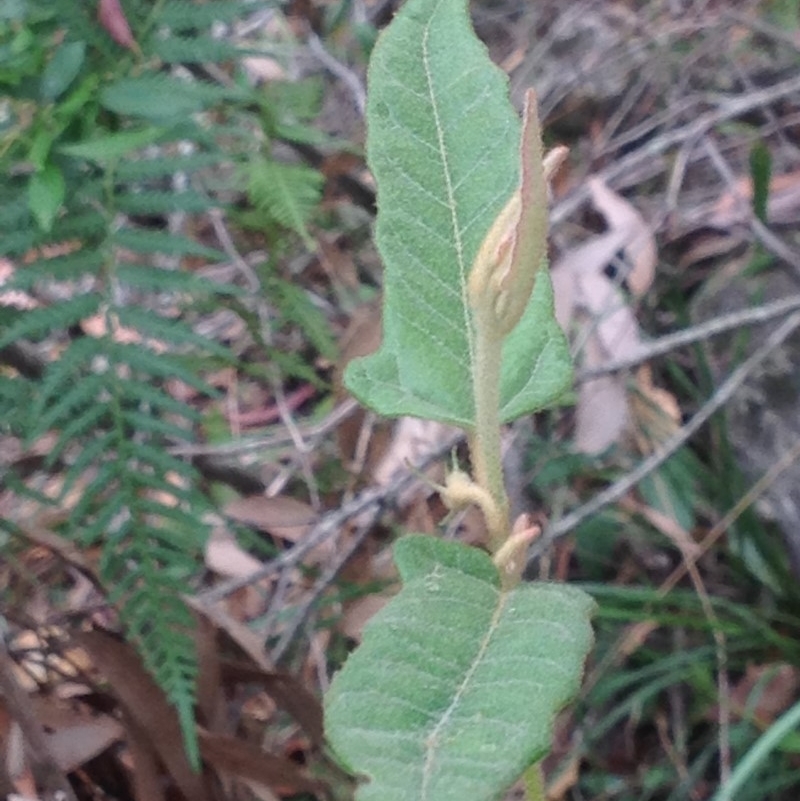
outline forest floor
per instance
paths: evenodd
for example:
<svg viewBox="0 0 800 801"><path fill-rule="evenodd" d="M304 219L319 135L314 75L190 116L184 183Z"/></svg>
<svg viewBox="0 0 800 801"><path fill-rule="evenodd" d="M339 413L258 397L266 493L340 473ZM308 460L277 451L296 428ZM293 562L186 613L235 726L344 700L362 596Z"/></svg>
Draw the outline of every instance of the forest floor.
<svg viewBox="0 0 800 801"><path fill-rule="evenodd" d="M800 4L787 0L619 0L484 0L472 8L476 30L509 78L514 105L534 86L548 146L566 145L571 153L552 184L550 251L558 320L569 333L576 364L576 388L560 407L517 422L505 432L505 466L514 510L529 512L545 532L527 575L576 582L597 599L596 645L579 699L558 721L555 750L545 763L550 801L701 801L714 798L746 757L757 757L736 801L800 798L800 742L794 734L765 749L762 736L800 700ZM263 234L219 212L202 216L188 235L224 246L230 264L192 266L201 275L249 284L256 262L270 261L269 280L259 274L251 311L269 326L274 364L252 342L252 330L226 309L211 309L198 325L235 348L239 361L210 375L216 399L181 388L203 418L197 443L172 443L170 454L193 462L215 512L201 568L187 598L198 619L200 752L217 777L200 788L187 765L175 713L126 643L109 635L116 620L92 577L101 550L64 542L56 532L74 498L55 511L37 511L11 487L0 486L0 516L26 521L24 540L0 568L6 646L0 653L1 791L44 798L42 771L68 776L79 799L174 798L346 799L351 787L322 749L321 696L368 621L397 589L389 548L398 530L437 534L480 545L486 534L478 512L448 515L435 491L453 451L464 456L457 432L440 424L376 419L349 398L340 381L346 363L375 349L380 339L380 260L370 238L375 188L364 158L368 48L398 4L384 0L295 0L230 26L232 39L271 48L243 62L248 80L266 86L316 80L322 88L319 108L308 124L325 143L277 142L277 157L315 169L322 189L303 220ZM36 458L47 443L31 446L2 431L3 467ZM22 755L16 741L38 725L43 738ZM64 630L80 619L99 628L73 636ZM54 466L38 486L61 481Z"/></svg>

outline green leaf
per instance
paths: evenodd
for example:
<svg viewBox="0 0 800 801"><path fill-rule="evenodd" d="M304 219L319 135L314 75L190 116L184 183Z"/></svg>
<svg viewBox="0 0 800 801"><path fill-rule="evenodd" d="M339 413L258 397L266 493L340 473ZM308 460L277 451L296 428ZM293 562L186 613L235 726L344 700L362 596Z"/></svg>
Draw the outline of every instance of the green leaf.
<svg viewBox="0 0 800 801"><path fill-rule="evenodd" d="M85 58L86 44L82 41L64 43L57 49L45 68L40 85L40 93L43 100L52 101L58 98L70 85L79 73Z"/></svg>
<svg viewBox="0 0 800 801"><path fill-rule="evenodd" d="M164 129L159 127L149 127L140 130L119 132L77 143L59 146L58 151L66 155L90 160L101 163L118 158L154 142L165 135Z"/></svg>
<svg viewBox="0 0 800 801"><path fill-rule="evenodd" d="M155 253L176 256L191 255L200 256L213 260L222 260L226 257L222 252L207 247L190 238L179 235L161 231L130 229L121 229L114 234L114 244L141 253Z"/></svg>
<svg viewBox="0 0 800 801"><path fill-rule="evenodd" d="M49 232L65 197L65 182L61 170L53 164L49 164L42 170L34 173L31 177L28 189L29 208L42 230Z"/></svg>
<svg viewBox="0 0 800 801"><path fill-rule="evenodd" d="M442 565L470 575L499 587L499 575L491 560L487 559L485 554L476 548L466 548L458 542L439 539L435 537L420 535L409 535L401 539L395 544L394 553L395 563L404 582L430 574L431 565Z"/></svg>
<svg viewBox="0 0 800 801"><path fill-rule="evenodd" d="M163 39L159 38L154 39L152 46L153 54L159 57L164 63L193 63L231 61L238 59L243 55L242 50L224 39L219 39L208 36L200 36L182 37L172 36Z"/></svg>
<svg viewBox="0 0 800 801"><path fill-rule="evenodd" d="M472 316L467 297L467 279L475 256L489 228L518 185L520 122L509 100L506 77L491 61L470 27L465 0L409 0L377 43L370 64L368 106L368 157L379 189L376 239L385 264L384 327L382 348L373 356L352 362L346 374L346 386L363 402L386 416L408 415L433 418L469 428L474 424L473 377L475 373L475 346ZM554 319L550 283L542 270L523 318L504 344L501 386L502 420L507 420L552 403L567 387L571 376L566 342Z"/></svg>
<svg viewBox="0 0 800 801"><path fill-rule="evenodd" d="M769 195L769 188L772 172L772 160L770 151L764 143L759 141L752 148L749 156L751 177L753 185L753 196L752 205L755 214L761 222L767 224L767 207Z"/></svg>
<svg viewBox="0 0 800 801"><path fill-rule="evenodd" d="M372 780L357 791L358 801L489 801L511 785L528 766L542 758L551 746L553 717L578 690L584 660L593 640L589 621L595 603L579 589L557 584L522 584L509 591L502 591L490 557L466 546L414 537L399 541L395 554L405 582L402 591L366 627L362 644L335 678L326 699L326 731L336 753L348 765Z"/></svg>
<svg viewBox="0 0 800 801"><path fill-rule="evenodd" d="M106 108L119 114L139 116L159 122L185 117L202 110L208 106L223 99L231 99L240 97L241 93L236 90L204 83L178 79L163 75L148 74L135 78L122 78L101 93L100 102Z"/></svg>
<svg viewBox="0 0 800 801"><path fill-rule="evenodd" d="M319 172L306 166L281 163L270 159L258 157L251 160L247 167L248 192L254 205L268 214L270 218L284 227L293 230L301 236L309 249L314 248L314 242L307 229L307 223L312 213L321 199L324 178Z"/></svg>
<svg viewBox="0 0 800 801"><path fill-rule="evenodd" d="M193 30L216 23L234 21L239 17L251 12L252 8L247 2L233 2L229 0L214 0L210 2L199 4L190 0L178 0L166 4L159 14L159 23L175 30Z"/></svg>

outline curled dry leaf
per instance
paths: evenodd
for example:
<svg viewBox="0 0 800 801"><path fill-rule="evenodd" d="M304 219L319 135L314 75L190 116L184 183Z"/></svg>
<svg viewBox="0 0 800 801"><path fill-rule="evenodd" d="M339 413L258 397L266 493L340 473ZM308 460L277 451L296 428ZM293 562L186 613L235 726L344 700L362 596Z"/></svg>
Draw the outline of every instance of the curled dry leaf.
<svg viewBox="0 0 800 801"><path fill-rule="evenodd" d="M635 356L642 347L640 330L633 311L619 288L604 272L622 250L631 269L627 275L627 283L634 297L641 297L651 286L655 274L656 246L652 233L637 210L598 179L589 182L590 198L608 223L608 231L563 254L551 271L554 288L556 319L567 332L577 322L577 341L583 344L583 366L589 368L600 368L610 361ZM619 439L629 419L626 381L624 375L615 374L585 381L579 389L575 446L585 453L600 453Z"/></svg>
<svg viewBox="0 0 800 801"><path fill-rule="evenodd" d="M622 197L608 188L600 179L595 177L589 181L588 186L593 203L598 211L605 217L610 230L624 234L624 250L626 258L630 265L630 270L626 277L627 284L632 294L638 298L643 296L651 286L654 278L657 259L657 250L652 231L636 208Z"/></svg>
<svg viewBox="0 0 800 801"><path fill-rule="evenodd" d="M660 444L677 432L681 424L681 411L675 396L667 390L654 386L649 365L644 365L637 371L636 380L637 391L631 397L632 415L636 422L635 434L640 451L644 453L650 453Z"/></svg>

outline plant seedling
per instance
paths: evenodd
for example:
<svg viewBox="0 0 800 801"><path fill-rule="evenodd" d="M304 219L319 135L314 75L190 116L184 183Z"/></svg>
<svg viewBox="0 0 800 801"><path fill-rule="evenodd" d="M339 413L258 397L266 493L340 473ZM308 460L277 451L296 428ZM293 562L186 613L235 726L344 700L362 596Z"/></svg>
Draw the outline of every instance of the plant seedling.
<svg viewBox="0 0 800 801"><path fill-rule="evenodd" d="M591 642L592 600L578 589L561 584L520 582L528 545L537 532L524 518L512 524L502 473L500 443L502 424L553 403L569 386L572 373L567 343L554 317L552 289L546 268L547 176L560 154L544 158L534 95L527 95L522 123L510 103L505 79L471 29L465 0L408 0L375 46L368 73L368 158L378 186L377 244L385 265L383 341L378 353L349 365L345 384L364 403L383 415L430 418L461 426L468 435L473 475L453 470L441 492L449 509L475 503L486 518L489 552L419 534L402 537L393 550L403 589L367 626L362 643L335 678L325 700L327 737L343 764L366 779L357 792L358 801L490 801L524 774L529 798L544 798L537 763L551 748L553 716L576 694Z"/></svg>

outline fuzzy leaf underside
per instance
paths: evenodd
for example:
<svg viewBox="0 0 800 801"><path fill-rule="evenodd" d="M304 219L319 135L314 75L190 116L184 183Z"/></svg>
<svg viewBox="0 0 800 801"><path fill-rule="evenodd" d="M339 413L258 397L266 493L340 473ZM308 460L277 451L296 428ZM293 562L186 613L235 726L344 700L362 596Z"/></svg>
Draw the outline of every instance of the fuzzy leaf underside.
<svg viewBox="0 0 800 801"><path fill-rule="evenodd" d="M557 584L523 584L504 592L489 557L464 545L412 535L397 542L396 559L405 583L402 590L367 626L362 644L334 680L326 699L326 731L336 753L347 765L371 780L357 790L358 801L462 801L489 801L511 785L528 766L545 756L551 746L553 717L577 691L592 637L589 621L595 603L579 589Z"/></svg>
<svg viewBox="0 0 800 801"><path fill-rule="evenodd" d="M377 243L385 264L383 343L376 355L352 362L346 374L346 386L363 402L385 416L409 415L436 419L469 428L473 423L474 334L467 296L467 279L478 249L494 219L518 185L520 121L508 98L507 82L471 29L464 0L409 0L376 45L370 65L368 105L368 158L378 186ZM566 342L554 319L549 280L539 280L522 322L504 345L501 404L503 420L543 407L558 397L568 387L571 376Z"/></svg>

